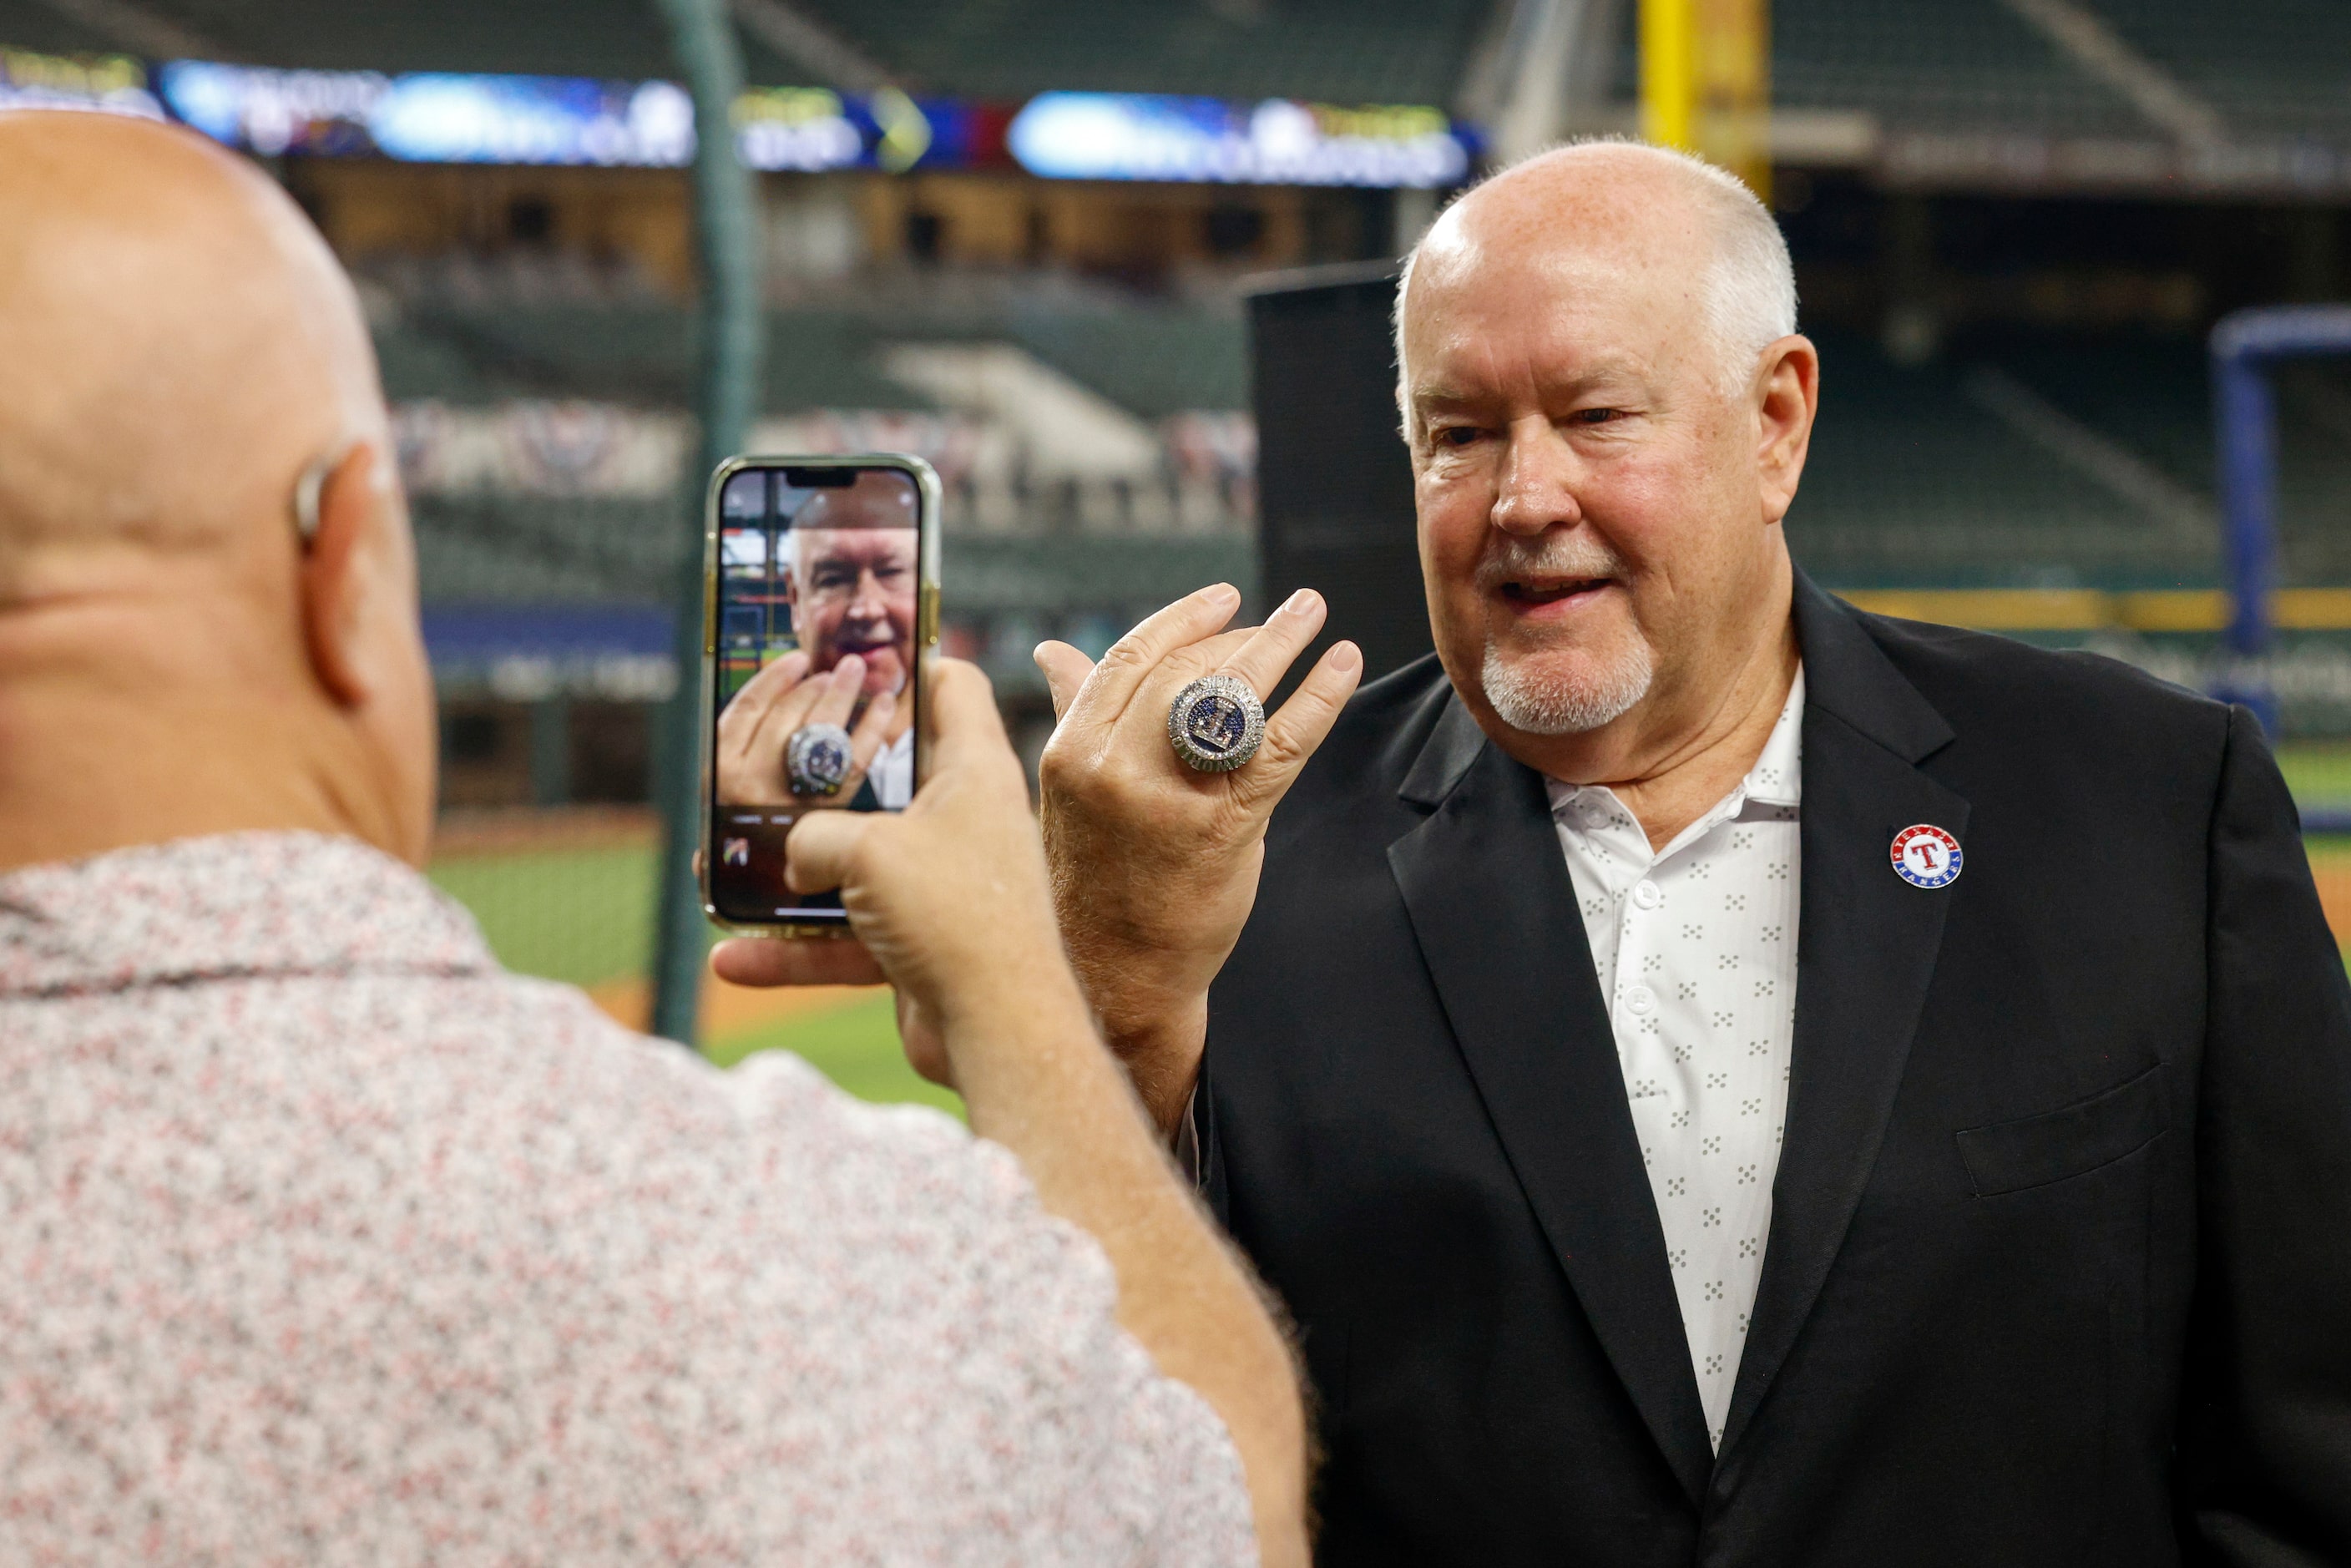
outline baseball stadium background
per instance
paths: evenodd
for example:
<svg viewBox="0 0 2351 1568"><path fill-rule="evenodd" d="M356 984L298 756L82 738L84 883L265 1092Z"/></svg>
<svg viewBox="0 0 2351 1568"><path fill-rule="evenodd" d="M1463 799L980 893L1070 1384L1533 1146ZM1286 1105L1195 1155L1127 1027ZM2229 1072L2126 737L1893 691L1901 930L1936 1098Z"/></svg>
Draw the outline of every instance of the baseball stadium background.
<svg viewBox="0 0 2351 1568"><path fill-rule="evenodd" d="M945 643L987 666L1032 758L1050 722L1027 650L1049 634L1098 652L1139 613L1214 578L1257 585L1258 474L1245 280L1268 272L1393 257L1483 164L1571 133L1637 131L1705 150L1765 189L1790 235L1808 330L1824 352L1823 414L1788 537L1814 577L1866 606L2115 654L2187 685L2271 694L2287 775L2314 825L2351 809L2351 363L2313 357L2274 369L2275 637L2252 650L2225 641L2234 601L2216 465L2210 333L2234 310L2351 297L2351 7L2329 0L728 0L748 88L735 104L736 152L755 172L765 356L750 446L766 451L914 450L946 481ZM676 687L671 615L696 442L693 114L653 0L358 7L301 0L0 0L0 99L177 118L262 162L304 204L359 281L381 356L420 539L426 629L443 705L443 800L434 878L472 909L511 967L580 984L620 1018L643 1019L655 910L654 710ZM861 992L750 994L716 987L703 1000L702 1047L720 1061L789 1044L862 1095L935 1098L898 1061L886 998ZM2332 920L2351 939L2351 837L2308 841Z"/></svg>

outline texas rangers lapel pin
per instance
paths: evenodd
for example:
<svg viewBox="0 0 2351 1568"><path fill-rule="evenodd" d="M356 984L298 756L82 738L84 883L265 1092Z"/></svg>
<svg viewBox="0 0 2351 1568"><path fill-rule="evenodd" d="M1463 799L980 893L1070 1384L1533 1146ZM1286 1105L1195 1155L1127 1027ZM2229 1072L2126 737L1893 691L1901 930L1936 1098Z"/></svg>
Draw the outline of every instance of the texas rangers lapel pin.
<svg viewBox="0 0 2351 1568"><path fill-rule="evenodd" d="M1929 824L1917 824L1905 829L1895 836L1890 848L1892 870L1906 882L1923 889L1938 889L1956 880L1962 868L1963 853L1958 840L1944 829Z"/></svg>

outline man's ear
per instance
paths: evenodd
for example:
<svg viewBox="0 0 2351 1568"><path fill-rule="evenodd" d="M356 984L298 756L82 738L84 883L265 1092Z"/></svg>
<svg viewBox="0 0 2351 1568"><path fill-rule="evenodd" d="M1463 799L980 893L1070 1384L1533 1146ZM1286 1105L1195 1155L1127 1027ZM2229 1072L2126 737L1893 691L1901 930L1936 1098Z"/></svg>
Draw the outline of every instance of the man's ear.
<svg viewBox="0 0 2351 1568"><path fill-rule="evenodd" d="M316 529L305 547L300 576L306 640L313 672L334 700L346 708L360 706L404 672L387 666L387 632L394 630L394 617L413 620L399 499L381 442L360 441L338 461L319 486Z"/></svg>
<svg viewBox="0 0 2351 1568"><path fill-rule="evenodd" d="M1819 357L1809 339L1793 335L1778 340L1765 350L1759 413L1758 471L1766 522L1779 522L1793 500L1808 453L1810 436L1817 409L1819 384Z"/></svg>

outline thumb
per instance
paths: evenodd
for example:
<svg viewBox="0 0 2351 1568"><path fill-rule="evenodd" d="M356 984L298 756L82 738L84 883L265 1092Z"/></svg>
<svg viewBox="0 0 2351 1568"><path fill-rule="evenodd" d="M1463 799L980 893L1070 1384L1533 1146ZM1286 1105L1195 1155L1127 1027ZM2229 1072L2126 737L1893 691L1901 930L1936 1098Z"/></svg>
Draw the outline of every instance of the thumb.
<svg viewBox="0 0 2351 1568"><path fill-rule="evenodd" d="M802 816L790 831L786 841L786 883L794 893L811 894L840 888L847 881L857 852L866 833L891 819L887 813L815 810Z"/></svg>
<svg viewBox="0 0 2351 1568"><path fill-rule="evenodd" d="M1057 722L1065 715L1076 694L1094 667L1094 662L1074 646L1056 641L1047 641L1038 645L1031 656L1047 681Z"/></svg>
<svg viewBox="0 0 2351 1568"><path fill-rule="evenodd" d="M925 719L935 744L934 773L945 773L972 767L977 758L1000 754L1010 756L1009 745L987 676L977 667L964 661L942 656L935 661Z"/></svg>

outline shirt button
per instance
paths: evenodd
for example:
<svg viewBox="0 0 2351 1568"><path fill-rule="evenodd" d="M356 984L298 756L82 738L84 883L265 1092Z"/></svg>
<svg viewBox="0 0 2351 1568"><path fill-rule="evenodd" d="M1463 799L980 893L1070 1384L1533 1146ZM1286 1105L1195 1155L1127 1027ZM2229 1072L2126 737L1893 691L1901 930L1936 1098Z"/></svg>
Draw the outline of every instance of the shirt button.
<svg viewBox="0 0 2351 1568"><path fill-rule="evenodd" d="M1581 819L1586 825L1598 826L1606 821L1608 814L1606 807L1597 800L1587 797L1578 802L1578 812Z"/></svg>
<svg viewBox="0 0 2351 1568"><path fill-rule="evenodd" d="M1626 1004L1630 1011L1636 1016L1646 1016L1654 1010L1656 1006L1656 997L1649 988L1636 984L1626 992Z"/></svg>
<svg viewBox="0 0 2351 1568"><path fill-rule="evenodd" d="M1640 908L1649 910L1657 908L1663 902L1662 892L1653 881L1645 880L1636 884L1633 892L1633 902Z"/></svg>

